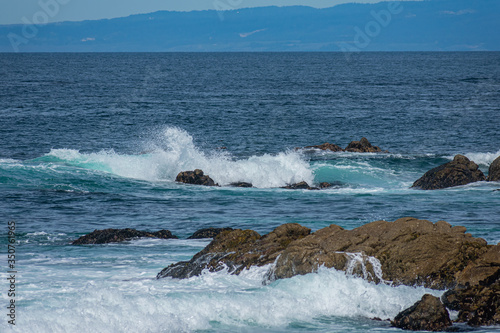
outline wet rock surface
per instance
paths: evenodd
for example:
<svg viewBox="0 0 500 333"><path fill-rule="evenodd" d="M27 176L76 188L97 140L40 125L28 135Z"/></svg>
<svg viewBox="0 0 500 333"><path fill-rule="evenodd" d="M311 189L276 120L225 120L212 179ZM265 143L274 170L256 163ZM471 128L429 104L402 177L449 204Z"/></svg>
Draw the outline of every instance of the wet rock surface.
<svg viewBox="0 0 500 333"><path fill-rule="evenodd" d="M449 314L446 308L438 298L429 294L425 294L422 299L409 308L399 313L391 323L394 326L402 329L416 331L443 331L452 325Z"/></svg>
<svg viewBox="0 0 500 333"><path fill-rule="evenodd" d="M161 230L156 232L152 232L140 231L133 229L127 228L125 229L113 229L95 230L91 233L83 236L72 242L73 245L77 245L100 244L121 242L129 240L136 238L149 238L172 239L178 239L168 230Z"/></svg>
<svg viewBox="0 0 500 333"><path fill-rule="evenodd" d="M471 326L483 326L500 325L500 281L497 281L488 285L477 285L471 286L461 289L454 289L447 292L443 295L443 301L448 308L455 311L459 311L457 322L464 322Z"/></svg>
<svg viewBox="0 0 500 333"><path fill-rule="evenodd" d="M263 236L252 230L242 230L240 229L223 231L204 249L198 253L189 261L173 264L161 271L157 276L157 278L171 277L176 278L188 278L192 276L200 275L203 270L207 269L212 272L218 271L227 268L230 273L234 274L238 274L244 269L254 266L262 266L274 262L279 254L293 241L309 235L311 230L297 224L285 224L280 226L268 234Z"/></svg>
<svg viewBox="0 0 500 333"><path fill-rule="evenodd" d="M500 244L490 248L486 253L475 261L469 264L459 275L459 284L453 289L446 292L442 298L444 303L448 308L459 312L457 322L465 322L472 326L495 325L500 325Z"/></svg>
<svg viewBox="0 0 500 333"><path fill-rule="evenodd" d="M382 152L382 151L379 147L375 146L374 146L364 137L359 141L353 141L346 147L345 151L351 152L366 153L371 153Z"/></svg>
<svg viewBox="0 0 500 333"><path fill-rule="evenodd" d="M500 181L500 156L493 161L489 168L488 179L486 180L491 181Z"/></svg>
<svg viewBox="0 0 500 333"><path fill-rule="evenodd" d="M432 169L426 173L419 179L415 181L412 187L424 190L430 190L447 188L456 186L465 185L473 182L482 181L486 179L482 171L478 169L478 165L463 155L456 155L453 161L447 163Z"/></svg>
<svg viewBox="0 0 500 333"><path fill-rule="evenodd" d="M219 234L224 231L231 231L234 229L230 228L204 228L206 229L201 229L197 231L187 239L199 239L210 238L214 238Z"/></svg>
<svg viewBox="0 0 500 333"><path fill-rule="evenodd" d="M204 175L203 171L199 169L195 169L194 171L187 171L181 172L177 175L176 180L178 182L189 184L208 186L218 186L208 175Z"/></svg>

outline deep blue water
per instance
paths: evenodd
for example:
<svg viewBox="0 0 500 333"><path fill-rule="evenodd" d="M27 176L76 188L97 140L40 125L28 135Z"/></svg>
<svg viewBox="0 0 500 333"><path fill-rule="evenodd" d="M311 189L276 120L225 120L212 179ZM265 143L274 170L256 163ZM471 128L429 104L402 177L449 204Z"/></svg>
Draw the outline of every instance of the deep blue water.
<svg viewBox="0 0 500 333"><path fill-rule="evenodd" d="M316 230L334 223L350 229L381 218L389 221L408 216L466 226L472 234L494 244L500 242L500 183L484 182L443 190L422 192L408 187L429 169L451 160L455 154L464 154L479 164L484 173L500 151L500 52L486 53L360 53L347 59L342 53L126 54L0 54L0 203L2 235L7 235L7 221L16 220L18 249L18 331L49 332L99 331L110 332L143 330L149 332L208 331L276 332L295 331L393 331L386 322L370 322L371 317L390 318L420 298L425 291L417 288L376 286L331 270L261 286L263 269L254 269L239 277L218 273L183 281L153 279L168 264L189 258L205 246L209 240L136 240L122 244L82 247L69 246L70 241L95 229L131 227L142 230L168 229L183 239L202 227L250 228L264 234L282 223L297 222ZM299 148L329 141L343 146L364 136L389 154L327 153ZM174 183L177 172L201 168L222 186L235 181L252 182L257 188L207 188ZM323 191L283 190L280 186L305 180L310 183L335 182L339 186ZM3 303L8 302L6 282L1 291Z"/></svg>

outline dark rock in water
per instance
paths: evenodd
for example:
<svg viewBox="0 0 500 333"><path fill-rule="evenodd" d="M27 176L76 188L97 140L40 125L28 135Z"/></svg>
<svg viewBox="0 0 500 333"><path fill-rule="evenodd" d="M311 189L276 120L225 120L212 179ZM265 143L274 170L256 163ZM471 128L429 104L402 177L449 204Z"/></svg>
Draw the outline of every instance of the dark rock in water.
<svg viewBox="0 0 500 333"><path fill-rule="evenodd" d="M382 151L379 147L375 146L374 146L364 137L359 141L353 141L346 147L345 151L352 152L366 153L369 152L371 153L376 152L382 152Z"/></svg>
<svg viewBox="0 0 500 333"><path fill-rule="evenodd" d="M333 184L327 183L328 182L323 182L319 184L319 187L311 187L308 183L303 181L295 184L291 184L281 188L287 189L291 189L295 190L297 189L316 190L324 189L328 188L333 187Z"/></svg>
<svg viewBox="0 0 500 333"><path fill-rule="evenodd" d="M335 152L343 152L344 150L339 146L335 144L327 143L325 143L320 145L308 146L307 146L303 148L310 149L314 149L327 150Z"/></svg>
<svg viewBox="0 0 500 333"><path fill-rule="evenodd" d="M158 279L166 277L181 278L188 278L192 276L200 275L203 270L207 269L212 272L221 270L227 267L230 273L234 274L238 274L244 269L253 266L262 266L274 262L279 254L293 241L308 236L311 230L296 224L283 224L267 235L261 236L256 232L251 230L243 230L239 229L230 231L223 231L204 249L198 253L189 261L173 264L161 271L157 276Z"/></svg>
<svg viewBox="0 0 500 333"><path fill-rule="evenodd" d="M312 189L307 182L302 181L302 182L297 183L288 185L282 188L289 189Z"/></svg>
<svg viewBox="0 0 500 333"><path fill-rule="evenodd" d="M120 242L129 240L135 238L139 238L144 237L149 238L172 239L177 239L177 237L171 234L171 232L167 230L162 230L155 232L150 232L140 231L133 229L128 228L126 229L113 229L95 230L91 233L81 237L71 243L74 245L100 244Z"/></svg>
<svg viewBox="0 0 500 333"><path fill-rule="evenodd" d="M234 183L231 183L230 186L234 187L249 188L253 187L253 184L245 182L238 182Z"/></svg>
<svg viewBox="0 0 500 333"><path fill-rule="evenodd" d="M489 168L488 179L486 180L491 181L500 181L500 156L493 161Z"/></svg>
<svg viewBox="0 0 500 333"><path fill-rule="evenodd" d="M187 239L198 239L211 238L215 238L217 235L223 231L231 231L234 229L230 228L204 228L206 229L201 229L197 231Z"/></svg>
<svg viewBox="0 0 500 333"><path fill-rule="evenodd" d="M209 186L218 186L209 176L205 175L203 171L199 169L195 169L194 171L190 171L180 172L177 176L175 181L190 184Z"/></svg>
<svg viewBox="0 0 500 333"><path fill-rule="evenodd" d="M447 163L433 169L424 174L421 178L414 182L412 187L427 190L432 190L464 185L474 182L486 180L484 174L478 169L478 165L463 155L456 155L453 161Z"/></svg>
<svg viewBox="0 0 500 333"><path fill-rule="evenodd" d="M429 294L425 294L422 299L409 308L398 314L391 323L393 326L407 330L419 331L423 330L428 331L441 331L445 330L452 325L448 312L445 307L438 298Z"/></svg>
<svg viewBox="0 0 500 333"><path fill-rule="evenodd" d="M369 257L374 257L380 262L383 280L391 281L396 285L421 285L435 289L453 288L457 283L457 273L488 251L489 247L486 241L480 238L474 238L469 234L465 234L466 229L462 227L453 227L446 222L440 221L435 224L429 221L412 218L402 218L394 222L376 221L351 230L346 230L336 225L321 229L308 236L293 242L285 249L278 259L270 275L276 279L302 275L317 271L320 266L346 271L352 264L352 254L359 254L353 273L377 282L378 278ZM365 277L364 271L370 273Z"/></svg>

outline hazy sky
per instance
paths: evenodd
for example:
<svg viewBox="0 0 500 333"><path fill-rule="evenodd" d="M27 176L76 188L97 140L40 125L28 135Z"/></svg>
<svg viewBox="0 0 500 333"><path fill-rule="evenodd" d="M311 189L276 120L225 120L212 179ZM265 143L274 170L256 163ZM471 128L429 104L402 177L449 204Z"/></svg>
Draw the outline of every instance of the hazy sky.
<svg viewBox="0 0 500 333"><path fill-rule="evenodd" d="M375 3L381 0L260 0L143 0L139 1L135 0L0 0L0 24L21 24L27 20L31 22L36 21L43 22L48 18L49 22L66 21L77 21L89 19L97 19L127 16L133 14L154 12L160 10L170 10L183 11L213 9L234 9L239 8L276 5L280 6L293 5L304 5L321 8L330 7L341 3L352 2Z"/></svg>

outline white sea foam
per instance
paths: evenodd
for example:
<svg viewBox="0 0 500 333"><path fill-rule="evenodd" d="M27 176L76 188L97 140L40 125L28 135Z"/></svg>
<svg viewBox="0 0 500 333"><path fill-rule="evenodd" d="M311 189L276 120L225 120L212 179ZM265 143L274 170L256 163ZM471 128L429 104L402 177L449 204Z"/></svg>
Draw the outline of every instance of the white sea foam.
<svg viewBox="0 0 500 333"><path fill-rule="evenodd" d="M420 299L425 292L440 296L441 292L403 286L393 287L382 284L377 285L331 269L321 268L317 274L310 274L277 281L267 286L260 284L268 267L248 269L238 276L230 275L223 271L183 280L166 279L158 280L144 278L144 274L138 274L143 277L129 280L105 279L86 281L79 275L70 279L83 279L78 283L65 284L62 276L58 283L62 286L55 292L39 290L33 293L27 289L19 299L26 305L19 309L18 322L13 332L172 332L188 332L207 329L215 332L219 327L229 331L252 328L252 331L264 331L302 322L312 326L320 324L322 318L332 318L332 324L336 317L392 318L398 313ZM43 286L50 281L39 281ZM7 324L3 320L0 329Z"/></svg>
<svg viewBox="0 0 500 333"><path fill-rule="evenodd" d="M465 156L479 165L488 166L498 157L500 156L500 150L494 153L476 153L472 152L464 154ZM455 155L451 156L446 156L447 159L452 160L453 160L454 156Z"/></svg>
<svg viewBox="0 0 500 333"><path fill-rule="evenodd" d="M119 176L149 181L173 181L179 172L188 170L201 169L222 186L241 181L252 183L255 187L264 188L278 187L302 181L312 184L314 180L313 174L308 162L303 159L300 153L291 151L280 153L276 155L265 154L261 156L253 156L247 159L235 160L228 153L214 152L205 153L196 147L193 142L193 138L186 132L177 128L168 128L151 145L151 151L145 154L137 155L122 155L111 150L88 154L70 149L52 149L48 156L55 157L69 164L98 171L108 172Z"/></svg>

